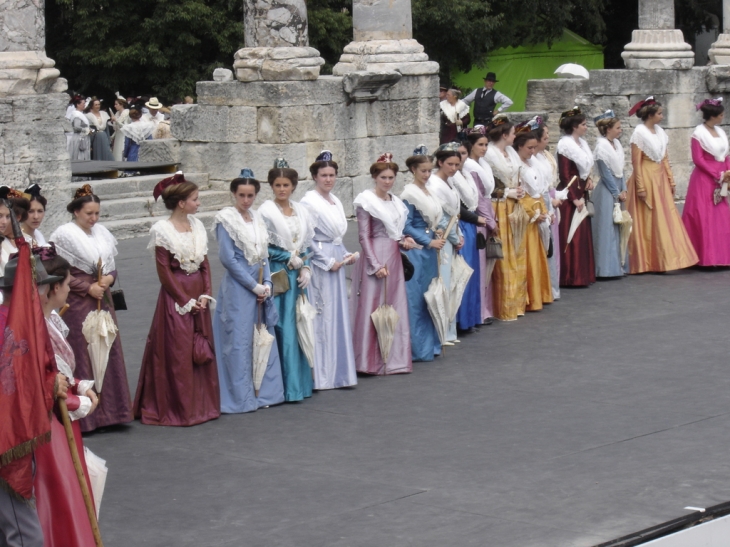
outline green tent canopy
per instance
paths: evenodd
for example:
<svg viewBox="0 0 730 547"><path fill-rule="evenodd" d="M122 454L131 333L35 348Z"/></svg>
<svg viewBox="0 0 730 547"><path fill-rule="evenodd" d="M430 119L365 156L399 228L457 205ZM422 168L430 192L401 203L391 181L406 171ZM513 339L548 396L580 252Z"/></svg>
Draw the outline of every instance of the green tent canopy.
<svg viewBox="0 0 730 547"><path fill-rule="evenodd" d="M579 64L590 70L604 68L604 58L602 46L595 45L565 28L562 38L550 47L545 43L527 46L501 48L493 51L489 54L485 68L474 67L469 73L456 73L452 78L455 85L462 89L472 89L482 87L484 75L488 72L495 72L499 81L494 87L515 101L510 111L524 111L527 92L527 81L531 79L548 79L556 77L553 72L560 66L567 63Z"/></svg>

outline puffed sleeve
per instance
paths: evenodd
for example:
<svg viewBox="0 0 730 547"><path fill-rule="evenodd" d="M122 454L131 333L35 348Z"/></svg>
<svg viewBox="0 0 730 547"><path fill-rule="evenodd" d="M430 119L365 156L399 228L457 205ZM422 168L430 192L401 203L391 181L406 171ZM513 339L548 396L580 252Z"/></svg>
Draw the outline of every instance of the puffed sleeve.
<svg viewBox="0 0 730 547"><path fill-rule="evenodd" d="M181 308L188 304L190 300L195 300L200 295L187 295L175 278L172 272L171 261L171 255L169 251L163 247L156 246L155 250L156 266L159 280L165 290L175 301Z"/></svg>
<svg viewBox="0 0 730 547"><path fill-rule="evenodd" d="M383 267L375 254L370 235L372 218L370 214L361 207L357 207L356 211L356 215L358 222L358 227L359 241L367 264L366 273L369 275L373 275Z"/></svg>

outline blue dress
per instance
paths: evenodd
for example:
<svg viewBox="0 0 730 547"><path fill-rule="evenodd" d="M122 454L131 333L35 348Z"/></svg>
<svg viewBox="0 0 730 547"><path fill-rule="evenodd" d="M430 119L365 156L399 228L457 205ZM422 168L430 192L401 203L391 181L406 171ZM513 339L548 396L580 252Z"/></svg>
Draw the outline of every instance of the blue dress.
<svg viewBox="0 0 730 547"><path fill-rule="evenodd" d="M616 178L603 160L596 160L596 166L600 175L600 179L590 196L595 208L595 216L591 218L596 277L620 277L629 272L628 245L623 268L621 264L620 247L620 225L614 224L613 219L614 203L618 203L618 197L621 192L626 191L626 186L624 178Z"/></svg>
<svg viewBox="0 0 730 547"><path fill-rule="evenodd" d="M254 411L261 407L283 403L284 397L282 374L277 345L273 344L258 397L255 396L252 373L253 332L258 319L258 307L253 289L258 283L260 263L250 264L222 224L217 224L216 235L219 247L219 258L225 270L217 297L217 306L213 320L213 327L221 396L221 412L226 413L240 413ZM266 323L268 330L273 336L278 317L272 298L268 298L262 307L262 322ZM264 260L264 283L271 285L269 262Z"/></svg>
<svg viewBox="0 0 730 547"><path fill-rule="evenodd" d="M424 295L433 279L438 276L438 251L428 246L435 236L421 214L414 206L404 199L404 203L408 209L408 215L404 229L404 234L413 238L424 249L411 249L405 252L414 267L415 272L410 281L406 282L406 288L409 316L411 325L410 332L412 361L433 361L435 355L441 354L441 345L436 328L430 315Z"/></svg>
<svg viewBox="0 0 730 547"><path fill-rule="evenodd" d="M462 248L459 252L464 258L467 263L474 271L467 284L456 317L457 324L460 329L465 330L482 324L481 309L481 300L482 292L480 286L481 274L480 270L479 251L476 244L477 225L475 224L459 220L459 226L464 238L464 244ZM462 216L464 209L462 208Z"/></svg>

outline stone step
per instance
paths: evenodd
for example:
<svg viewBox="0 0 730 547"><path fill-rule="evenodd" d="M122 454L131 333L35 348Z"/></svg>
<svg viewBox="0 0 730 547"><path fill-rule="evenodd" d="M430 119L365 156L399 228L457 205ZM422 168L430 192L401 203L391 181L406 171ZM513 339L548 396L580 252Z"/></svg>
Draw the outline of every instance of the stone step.
<svg viewBox="0 0 730 547"><path fill-rule="evenodd" d="M156 222L168 216L145 216L147 217L132 218L120 220L112 220L104 221L103 225L112 232L118 240L147 236L150 228ZM219 209L201 212L195 215L198 219L202 221L208 231L213 223L214 218Z"/></svg>
<svg viewBox="0 0 730 547"><path fill-rule="evenodd" d="M107 200L137 197L152 196L152 192L154 187L158 182L167 177L164 175L157 174L155 175L145 175L112 179L102 179L89 182L93 189L95 194L103 200ZM185 173L185 178L191 182L195 183L203 189L205 189L209 186L208 173Z"/></svg>
<svg viewBox="0 0 730 547"><path fill-rule="evenodd" d="M120 220L147 217L161 217L169 214L160 198L156 203L150 195L145 196L103 200L100 217L103 223L107 220ZM219 190L202 190L200 194L201 206L199 211L219 210L224 207L231 204L230 192Z"/></svg>

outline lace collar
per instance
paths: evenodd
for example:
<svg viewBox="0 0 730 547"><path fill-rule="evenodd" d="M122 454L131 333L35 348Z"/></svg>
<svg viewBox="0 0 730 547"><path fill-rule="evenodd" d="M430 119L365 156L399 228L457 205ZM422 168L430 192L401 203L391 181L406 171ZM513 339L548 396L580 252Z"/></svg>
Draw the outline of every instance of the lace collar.
<svg viewBox="0 0 730 547"><path fill-rule="evenodd" d="M460 171L457 171L454 176L448 180L457 191L461 200L469 211L474 212L478 204L479 193L474 180L470 177L466 178Z"/></svg>
<svg viewBox="0 0 730 547"><path fill-rule="evenodd" d="M599 137L596 142L594 153L595 160L601 160L606 164L613 175L618 178L623 178L625 156L623 147L618 139L614 139L613 142L609 142L605 137Z"/></svg>
<svg viewBox="0 0 730 547"><path fill-rule="evenodd" d="M529 163L530 167L535 171L540 180L540 184L544 188L543 193L548 190L549 190L552 185L553 175L553 169L546 155L539 153L530 158Z"/></svg>
<svg viewBox="0 0 730 547"><path fill-rule="evenodd" d="M46 322L49 335L55 356L56 363L58 371L65 375L71 385L75 385L74 376L76 365L73 350L66 339L68 335L69 331L68 327L56 311L53 311L50 317L46 318Z"/></svg>
<svg viewBox="0 0 730 547"><path fill-rule="evenodd" d="M494 190L495 186L494 175L491 167L484 157L480 157L478 161L468 158L465 162L463 169L464 172L474 173L478 176L483 187L483 196L489 198Z"/></svg>
<svg viewBox="0 0 730 547"><path fill-rule="evenodd" d="M237 247L243 252L244 256L251 266L264 260L268 257L268 233L262 217L252 209L248 209L253 221L248 225L253 228L253 239L246 225L247 224L238 210L234 207L226 207L216 214L212 229L214 232L218 224L222 225Z"/></svg>
<svg viewBox="0 0 730 547"><path fill-rule="evenodd" d="M661 163L666 155L668 142L668 137L662 128L656 124L654 127L656 133L652 133L644 124L640 124L635 129L630 140L630 144L636 144L638 148L642 150L651 160L657 163Z"/></svg>
<svg viewBox="0 0 730 547"><path fill-rule="evenodd" d="M151 239L147 249L152 250L156 247L161 247L170 252L179 263L182 270L189 274L197 272L201 264L205 260L207 253L207 234L203 223L192 215L187 215L191 228L190 232L179 232L169 219L161 220L155 223L149 230Z"/></svg>
<svg viewBox="0 0 730 547"><path fill-rule="evenodd" d="M126 124L119 128L123 134L131 139L138 144L147 139L151 136L155 129L155 125L151 122L143 121L139 121Z"/></svg>
<svg viewBox="0 0 730 547"><path fill-rule="evenodd" d="M525 189L528 195L533 198L540 198L547 190L547 186L543 184L543 179L539 172L530 164L521 161L521 164L519 170L519 179L520 183Z"/></svg>
<svg viewBox="0 0 730 547"><path fill-rule="evenodd" d="M117 240L105 227L98 223L93 226L89 235L85 232L74 222L69 222L56 229L50 237L50 241L55 243L58 253L62 256L74 267L90 275L96 275L98 261L101 257L103 275L107 275L116 269L114 258L117 254Z"/></svg>
<svg viewBox="0 0 730 547"><path fill-rule="evenodd" d="M300 232L301 236L297 237L293 235L285 217L278 205L272 200L267 200L259 207L258 212L263 218L267 227L270 244L277 246L289 252L302 252L310 245L314 232L314 226L304 206L294 201L290 200L290 205L300 225Z"/></svg>
<svg viewBox="0 0 730 547"><path fill-rule="evenodd" d="M458 120L469 114L470 108L468 105L459 99L455 105L451 105L446 99L440 102L440 108L443 113L451 123L455 123Z"/></svg>
<svg viewBox="0 0 730 547"><path fill-rule="evenodd" d="M590 176L594 162L593 155L587 143L583 138L579 138L578 143L571 135L564 135L559 141L557 147L557 153L567 158L575 163L578 169L579 175L582 180L586 179Z"/></svg>
<svg viewBox="0 0 730 547"><path fill-rule="evenodd" d="M389 238L398 242L403 236L403 231L408 214L408 210L404 203L395 194L390 194L392 201L386 201L381 199L375 194L374 190L369 189L360 193L354 200L354 206L362 208L373 217L381 221L384 225Z"/></svg>
<svg viewBox="0 0 730 547"><path fill-rule="evenodd" d="M486 161L492 169L494 177L498 178L506 187L513 188L517 186L517 179L518 171L521 160L512 146L506 146L507 157L495 146L488 146L485 158Z"/></svg>
<svg viewBox="0 0 730 547"><path fill-rule="evenodd" d="M717 138L713 137L707 128L704 124L700 124L695 129L691 137L697 140L705 151L712 155L716 161L724 163L728 153L728 138L723 129L718 126L714 128L718 136Z"/></svg>
<svg viewBox="0 0 730 547"><path fill-rule="evenodd" d="M420 187L412 183L405 186L400 198L415 207L428 225L431 230L435 230L438 226L443 215L441 204L437 198L431 194L423 191Z"/></svg>
<svg viewBox="0 0 730 547"><path fill-rule="evenodd" d="M327 237L330 238L335 245L341 245L344 236L347 230L347 219L341 202L334 194L330 193L329 196L333 203L324 198L320 193L315 190L309 190L300 202L306 206L313 224Z"/></svg>
<svg viewBox="0 0 730 547"><path fill-rule="evenodd" d="M427 188L440 202L443 209L449 217L451 217L459 214L460 208L458 193L450 185L435 174L432 174L426 184Z"/></svg>

